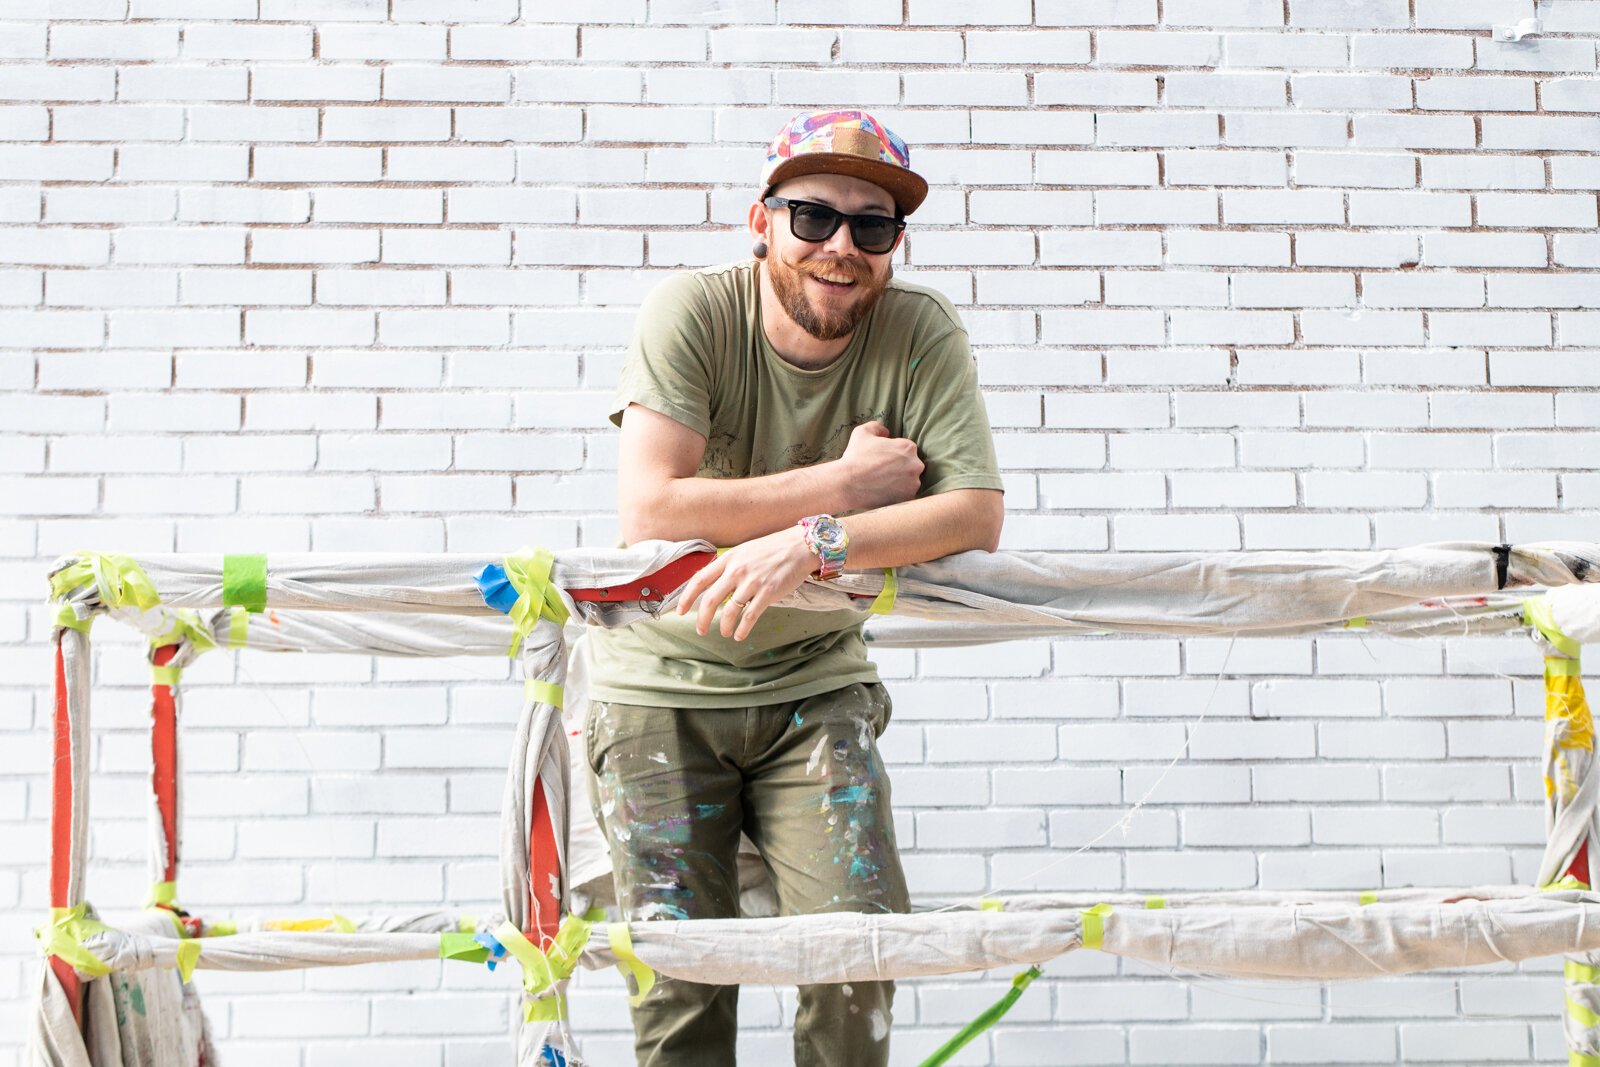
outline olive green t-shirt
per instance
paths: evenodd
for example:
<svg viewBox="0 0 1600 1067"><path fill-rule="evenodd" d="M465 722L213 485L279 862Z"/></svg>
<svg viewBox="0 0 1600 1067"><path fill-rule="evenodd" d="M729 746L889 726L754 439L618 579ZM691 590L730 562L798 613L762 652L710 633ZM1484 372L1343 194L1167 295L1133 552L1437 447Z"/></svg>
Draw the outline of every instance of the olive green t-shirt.
<svg viewBox="0 0 1600 1067"><path fill-rule="evenodd" d="M924 464L920 497L963 488L1002 489L989 428L965 331L948 299L932 290L894 280L857 328L845 352L825 368L810 371L788 364L772 349L761 326L757 264L754 260L672 276L653 291L642 306L610 419L619 426L628 404L639 404L693 429L708 440L698 477L751 478L838 459L856 425L877 419L893 436L915 440ZM770 608L744 642L694 632L695 615L675 615L591 634L592 695L598 700L651 706L713 708L778 703L825 693L853 683L879 680L865 649L859 613Z"/></svg>

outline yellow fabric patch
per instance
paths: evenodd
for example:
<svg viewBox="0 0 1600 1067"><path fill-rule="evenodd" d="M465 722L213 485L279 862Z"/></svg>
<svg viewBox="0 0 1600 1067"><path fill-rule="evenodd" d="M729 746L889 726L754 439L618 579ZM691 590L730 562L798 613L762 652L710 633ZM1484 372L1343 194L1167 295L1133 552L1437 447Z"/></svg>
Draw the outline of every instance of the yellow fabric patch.
<svg viewBox="0 0 1600 1067"><path fill-rule="evenodd" d="M1567 723L1567 736L1558 744L1561 748L1594 751L1594 725L1581 677L1576 674L1552 673L1547 669L1545 677L1546 720L1564 719ZM1547 668L1553 662L1574 662L1569 660L1554 660L1546 659Z"/></svg>

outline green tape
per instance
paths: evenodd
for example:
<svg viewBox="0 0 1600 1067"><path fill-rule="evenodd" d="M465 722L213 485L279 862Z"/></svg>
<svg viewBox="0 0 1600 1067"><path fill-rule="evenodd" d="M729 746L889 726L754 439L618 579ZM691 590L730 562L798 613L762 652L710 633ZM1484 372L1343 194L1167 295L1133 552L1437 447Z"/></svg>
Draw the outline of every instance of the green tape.
<svg viewBox="0 0 1600 1067"><path fill-rule="evenodd" d="M1537 887L1539 892L1567 891L1572 890L1583 891L1591 888L1585 882L1575 876L1568 874L1559 881Z"/></svg>
<svg viewBox="0 0 1600 1067"><path fill-rule="evenodd" d="M439 956L443 959L450 959L473 963L485 963L489 955L489 948L475 940L474 934L458 932L442 932L440 936Z"/></svg>
<svg viewBox="0 0 1600 1067"><path fill-rule="evenodd" d="M564 995L557 994L553 996L534 1000L529 1003L525 1015L526 1022L555 1022L567 1017L566 999Z"/></svg>
<svg viewBox="0 0 1600 1067"><path fill-rule="evenodd" d="M1081 911L1082 919L1082 946L1087 949L1098 949L1102 947L1104 935L1104 917L1112 913L1113 909L1109 904L1102 903Z"/></svg>
<svg viewBox="0 0 1600 1067"><path fill-rule="evenodd" d="M563 708L564 691L562 686L539 679L526 679L525 684L525 699L548 704L558 709Z"/></svg>
<svg viewBox="0 0 1600 1067"><path fill-rule="evenodd" d="M1526 624L1536 629L1548 643L1569 659L1576 661L1581 659L1581 644L1564 633L1555 622L1547 594L1523 600L1523 619Z"/></svg>
<svg viewBox="0 0 1600 1067"><path fill-rule="evenodd" d="M182 981L188 983L191 979L202 950L200 942L193 940L185 940L178 946L176 964Z"/></svg>
<svg viewBox="0 0 1600 1067"><path fill-rule="evenodd" d="M503 558L502 563L508 581L519 595L508 614L513 622L513 636L508 655L516 656L524 639L534 628L540 618L549 619L559 627L565 624L569 615L559 591L549 580L553 564L553 553L543 548L525 548Z"/></svg>
<svg viewBox="0 0 1600 1067"><path fill-rule="evenodd" d="M54 625L61 628L70 629L87 634L98 616L92 613L87 617L80 619L70 605L62 605L58 610L55 618Z"/></svg>
<svg viewBox="0 0 1600 1067"><path fill-rule="evenodd" d="M227 646L232 649L246 646L248 632L250 613L238 605L234 605L229 607L229 618L227 636Z"/></svg>
<svg viewBox="0 0 1600 1067"><path fill-rule="evenodd" d="M238 555L230 554L224 556L223 569L223 603L227 606L239 606L252 613L260 613L265 609L267 601L266 581L267 557L263 554L250 554Z"/></svg>
<svg viewBox="0 0 1600 1067"><path fill-rule="evenodd" d="M68 963L80 973L99 978L111 972L111 967L84 947L84 938L109 931L108 927L87 917L87 906L81 903L71 908L51 908L51 924L34 931L44 955L58 958Z"/></svg>
<svg viewBox="0 0 1600 1067"><path fill-rule="evenodd" d="M888 614L893 611L897 595L897 577L894 568L883 568L884 583L882 589L870 606L869 611L874 614Z"/></svg>
<svg viewBox="0 0 1600 1067"><path fill-rule="evenodd" d="M630 985L629 1001L631 1006L637 1007L656 984L656 973L638 958L634 951L630 931L627 922L612 922L607 925L608 943L619 960L618 968Z"/></svg>
<svg viewBox="0 0 1600 1067"><path fill-rule="evenodd" d="M1035 965L1014 977L1011 988L997 1001L959 1031L921 1063L919 1067L939 1067L943 1064L980 1034L992 1026L1008 1012L1032 981L1042 973L1039 967Z"/></svg>

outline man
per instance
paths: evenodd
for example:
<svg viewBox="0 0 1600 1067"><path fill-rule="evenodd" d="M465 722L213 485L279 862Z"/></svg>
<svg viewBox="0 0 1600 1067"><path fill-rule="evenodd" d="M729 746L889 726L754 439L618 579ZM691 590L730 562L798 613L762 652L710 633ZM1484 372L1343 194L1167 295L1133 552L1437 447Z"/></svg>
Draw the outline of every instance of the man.
<svg viewBox="0 0 1600 1067"><path fill-rule="evenodd" d="M909 906L877 743L891 708L864 645L859 614L773 607L810 577L911 564L970 549L995 550L1002 519L1001 483L964 329L948 301L931 290L891 281L891 256L928 185L910 169L906 145L862 111L830 111L797 116L775 138L749 218L754 259L672 277L643 305L618 394L620 519L625 541L703 539L730 548L685 585L676 616L592 635L592 701L585 741L596 780L596 808L612 850L619 901L629 919L727 918L738 915L737 847L743 830L760 850L784 915L832 911L905 912ZM640 1067L726 1066L735 1060L737 986L660 982L633 1013ZM893 982L802 987L795 1027L795 1060L802 1067L885 1064Z"/></svg>

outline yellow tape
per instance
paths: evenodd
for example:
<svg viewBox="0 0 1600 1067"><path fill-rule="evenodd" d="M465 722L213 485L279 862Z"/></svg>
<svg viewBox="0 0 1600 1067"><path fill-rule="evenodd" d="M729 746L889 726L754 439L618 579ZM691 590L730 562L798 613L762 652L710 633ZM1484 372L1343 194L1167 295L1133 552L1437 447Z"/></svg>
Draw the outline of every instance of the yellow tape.
<svg viewBox="0 0 1600 1067"><path fill-rule="evenodd" d="M1575 660L1551 657L1544 660L1544 673L1547 678L1554 677L1566 677L1581 676L1581 663Z"/></svg>
<svg viewBox="0 0 1600 1067"><path fill-rule="evenodd" d="M1581 644L1564 633L1555 622L1548 598L1545 594L1523 600L1523 618L1525 623L1539 631L1546 641L1569 659L1576 660L1581 659Z"/></svg>
<svg viewBox="0 0 1600 1067"><path fill-rule="evenodd" d="M117 608L130 605L141 610L147 610L160 604L159 594L139 564L131 556L88 552L76 553L77 561L49 576L54 599L65 599L70 592L92 582L104 607Z"/></svg>
<svg viewBox="0 0 1600 1067"><path fill-rule="evenodd" d="M555 979L549 960L525 937L520 929L508 921L503 921L494 932L494 936L523 967L524 989L532 996L551 985Z"/></svg>
<svg viewBox="0 0 1600 1067"><path fill-rule="evenodd" d="M54 625L62 628L75 630L82 633L88 633L98 615L93 613L84 618L80 619L70 605L60 605L56 615Z"/></svg>
<svg viewBox="0 0 1600 1067"><path fill-rule="evenodd" d="M175 905L176 899L176 887L175 882L170 881L154 882L148 890L144 902L145 908L161 905Z"/></svg>
<svg viewBox="0 0 1600 1067"><path fill-rule="evenodd" d="M1374 904L1378 902L1378 894L1374 891L1365 891L1360 893L1358 898L1360 906L1366 906Z"/></svg>
<svg viewBox="0 0 1600 1067"><path fill-rule="evenodd" d="M205 924L202 931L202 936L209 937L218 937L231 936L238 933L237 922L223 920Z"/></svg>
<svg viewBox="0 0 1600 1067"><path fill-rule="evenodd" d="M357 929L356 924L351 920L342 915L335 913L333 916L333 926L334 930L340 933L354 933Z"/></svg>
<svg viewBox="0 0 1600 1067"><path fill-rule="evenodd" d="M526 699L548 704L558 709L563 708L564 690L562 686L539 679L526 679L524 689Z"/></svg>
<svg viewBox="0 0 1600 1067"><path fill-rule="evenodd" d="M151 682L152 686L176 686L180 680L182 668L168 665L160 666L152 664L150 668Z"/></svg>
<svg viewBox="0 0 1600 1067"><path fill-rule="evenodd" d="M525 1015L526 1022L555 1022L567 1017L566 999L564 995L558 994L551 997L536 999L529 1003Z"/></svg>
<svg viewBox="0 0 1600 1067"><path fill-rule="evenodd" d="M514 623L514 636L507 655L515 656L525 638L542 616L561 626L565 624L569 614L557 588L549 581L554 559L551 551L543 548L533 549L525 548L504 558L502 563L507 579L519 595L508 614Z"/></svg>
<svg viewBox="0 0 1600 1067"><path fill-rule="evenodd" d="M1367 629L1369 624L1366 616L1359 616L1347 620L1344 624L1344 628L1349 629Z"/></svg>
<svg viewBox="0 0 1600 1067"><path fill-rule="evenodd" d="M202 950L200 942L193 940L184 940L178 946L176 963L182 981L186 983L190 981Z"/></svg>
<svg viewBox="0 0 1600 1067"><path fill-rule="evenodd" d="M247 641L250 613L241 606L235 605L229 608L229 619L227 641L227 647L232 648L244 647Z"/></svg>
<svg viewBox="0 0 1600 1067"><path fill-rule="evenodd" d="M172 615L170 627L163 633L149 640L151 647L156 648L177 644L184 639L188 639L197 652L204 652L216 647L215 641L209 629L202 621L197 611L182 609Z"/></svg>
<svg viewBox="0 0 1600 1067"><path fill-rule="evenodd" d="M987 912L1004 912L1004 901L1000 898L984 898L980 900L980 910Z"/></svg>
<svg viewBox="0 0 1600 1067"><path fill-rule="evenodd" d="M51 923L34 931L44 955L62 959L79 972L94 977L101 977L111 972L111 967L84 947L83 940L95 934L109 932L109 927L87 917L87 905L81 903L71 908L51 908Z"/></svg>
<svg viewBox="0 0 1600 1067"><path fill-rule="evenodd" d="M607 934L610 946L619 959L618 969L622 972L625 978L631 980L631 986L634 991L629 997L630 1005L637 1006L655 985L656 979L654 971L640 961L634 952L628 923L622 922L608 923Z"/></svg>
<svg viewBox="0 0 1600 1067"><path fill-rule="evenodd" d="M262 929L268 930L292 932L354 932L354 925L338 916L297 919L268 920L261 923Z"/></svg>
<svg viewBox="0 0 1600 1067"><path fill-rule="evenodd" d="M524 990L530 999L525 1014L526 1021L551 1021L565 1016L565 997L539 997L545 990L570 977L578 964L589 936L590 920L571 913L563 921L555 937L543 952L533 945L513 923L503 922L493 935L522 966Z"/></svg>
<svg viewBox="0 0 1600 1067"><path fill-rule="evenodd" d="M1145 906L1147 910L1161 910L1166 908L1166 901L1163 897L1154 896L1145 898Z"/></svg>
<svg viewBox="0 0 1600 1067"><path fill-rule="evenodd" d="M870 606L869 611L874 614L888 614L892 612L895 605L897 593L897 578L896 571L892 568L883 568L884 582L882 589Z"/></svg>
<svg viewBox="0 0 1600 1067"><path fill-rule="evenodd" d="M1586 1028L1593 1028L1600 1024L1600 1014L1568 997L1565 1001L1567 1015Z"/></svg>
<svg viewBox="0 0 1600 1067"><path fill-rule="evenodd" d="M458 918L457 927L457 931L463 933L472 934L476 933L477 927L477 919L476 915L464 914Z"/></svg>
<svg viewBox="0 0 1600 1067"><path fill-rule="evenodd" d="M1585 890L1589 888L1588 884L1574 876L1569 874L1559 881L1538 887L1538 891L1545 892L1575 890Z"/></svg>
<svg viewBox="0 0 1600 1067"><path fill-rule="evenodd" d="M1600 1056L1586 1054L1574 1051L1569 1051L1569 1067L1600 1067Z"/></svg>
<svg viewBox="0 0 1600 1067"><path fill-rule="evenodd" d="M1113 909L1109 904L1102 903L1082 911L1082 947L1089 949L1098 949L1102 947L1104 935L1104 917L1112 913Z"/></svg>
<svg viewBox="0 0 1600 1067"><path fill-rule="evenodd" d="M1567 980L1587 984L1596 984L1596 978L1600 971L1600 967L1580 963L1576 961L1568 960L1564 962L1564 976Z"/></svg>

